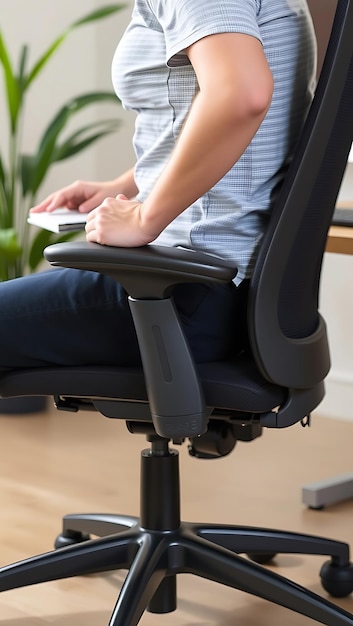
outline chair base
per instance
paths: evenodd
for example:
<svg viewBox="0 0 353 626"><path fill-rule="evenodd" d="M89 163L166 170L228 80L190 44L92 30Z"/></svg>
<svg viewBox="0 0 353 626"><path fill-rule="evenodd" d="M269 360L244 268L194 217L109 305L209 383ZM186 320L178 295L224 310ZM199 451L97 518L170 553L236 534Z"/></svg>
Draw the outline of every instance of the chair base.
<svg viewBox="0 0 353 626"><path fill-rule="evenodd" d="M4 567L0 569L0 590L4 591L33 584L75 576L127 568L128 572L108 626L137 626L145 610L155 613L167 613L176 609L176 576L181 573L190 573L260 597L304 615L328 626L353 625L353 616L325 599L238 554L256 555L257 560L267 561L277 552L328 555L332 559L323 565L320 573L323 585L332 595L345 596L353 591L353 567L349 560L349 549L347 544L314 536L248 527L183 523L179 516L179 476L178 453L168 449L168 442L156 438L151 448L142 452L141 514L139 519L133 517L105 514L87 514L69 515L64 518L62 534L56 540L56 550ZM97 535L98 539L90 539L90 535Z"/></svg>

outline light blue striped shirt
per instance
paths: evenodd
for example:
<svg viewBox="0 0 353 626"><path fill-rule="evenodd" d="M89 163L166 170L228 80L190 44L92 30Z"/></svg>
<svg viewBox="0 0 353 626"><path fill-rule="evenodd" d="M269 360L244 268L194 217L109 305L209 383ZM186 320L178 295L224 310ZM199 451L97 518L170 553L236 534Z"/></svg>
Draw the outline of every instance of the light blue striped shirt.
<svg viewBox="0 0 353 626"><path fill-rule="evenodd" d="M146 198L169 157L198 88L197 79L184 49L201 38L215 33L238 32L256 37L261 41L274 78L275 89L270 110L253 140L241 158L219 182L171 223L155 241L159 244L197 249L230 260L238 269L237 282L250 275L277 185L282 179L311 100L315 84L316 48L312 24L306 0L136 0L131 21L115 53L112 65L112 76L114 87L125 108L137 112L135 131L133 140L137 159L135 177L141 202Z"/></svg>

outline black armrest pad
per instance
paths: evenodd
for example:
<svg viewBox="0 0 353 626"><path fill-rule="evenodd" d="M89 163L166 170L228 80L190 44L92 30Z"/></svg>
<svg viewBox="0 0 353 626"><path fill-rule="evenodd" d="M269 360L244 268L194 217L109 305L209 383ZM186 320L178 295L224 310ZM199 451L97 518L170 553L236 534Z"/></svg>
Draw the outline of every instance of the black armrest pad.
<svg viewBox="0 0 353 626"><path fill-rule="evenodd" d="M84 242L71 242L52 245L46 248L44 254L47 260L54 266L61 266L94 271L112 276L122 283L127 292L133 297L139 298L152 297L165 297L169 289L178 282L209 282L222 283L231 282L237 272L236 268L230 266L228 262L208 254L180 248L152 245L136 248L119 248Z"/></svg>

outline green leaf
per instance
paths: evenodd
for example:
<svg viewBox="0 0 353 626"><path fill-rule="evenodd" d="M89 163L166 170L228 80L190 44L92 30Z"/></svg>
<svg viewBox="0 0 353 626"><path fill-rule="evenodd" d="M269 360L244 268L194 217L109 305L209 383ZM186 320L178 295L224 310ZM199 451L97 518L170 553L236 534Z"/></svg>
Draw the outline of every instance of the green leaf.
<svg viewBox="0 0 353 626"><path fill-rule="evenodd" d="M51 244L51 235L52 233L44 229L40 229L33 239L31 246L28 261L30 271L34 271L43 260L43 252L44 248Z"/></svg>
<svg viewBox="0 0 353 626"><path fill-rule="evenodd" d="M100 92L89 92L73 98L62 108L70 108L70 114L76 113L87 106L92 104L103 103L103 102L110 103L119 104L120 102L116 95L113 91L104 91Z"/></svg>
<svg viewBox="0 0 353 626"><path fill-rule="evenodd" d="M5 42L0 30L0 61L3 67L6 97L10 120L12 133L14 133L16 129L16 125L21 102L21 94L18 82L13 71L12 66Z"/></svg>
<svg viewBox="0 0 353 626"><path fill-rule="evenodd" d="M5 260L11 263L15 261L22 253L22 249L18 242L16 232L14 228L7 229L0 229L0 256L2 261Z"/></svg>
<svg viewBox="0 0 353 626"><path fill-rule="evenodd" d="M6 179L6 175L4 167L2 161L1 154L0 157L0 183L4 185L5 185Z"/></svg>
<svg viewBox="0 0 353 626"><path fill-rule="evenodd" d="M26 87L26 75L25 77L28 55L28 47L27 45L23 45L21 49L19 64L18 82L21 95L23 95L24 92Z"/></svg>
<svg viewBox="0 0 353 626"><path fill-rule="evenodd" d="M32 83L53 55L66 39L71 32L76 28L80 26L103 18L123 9L125 5L121 4L115 4L92 12L71 24L50 46L39 59L34 66L27 78L26 83L26 89Z"/></svg>
<svg viewBox="0 0 353 626"><path fill-rule="evenodd" d="M20 170L22 189L22 194L24 198L29 192L30 193L33 185L33 181L35 177L36 161L36 155L19 155L20 163Z"/></svg>
<svg viewBox="0 0 353 626"><path fill-rule="evenodd" d="M0 223L3 224L5 223L8 212L7 184L7 175L0 154Z"/></svg>
<svg viewBox="0 0 353 626"><path fill-rule="evenodd" d="M70 116L70 106L64 105L44 132L37 153L32 156L23 156L21 159L22 183L23 195L25 195L30 191L34 196L41 184L52 162L52 157L56 142L59 134L65 126Z"/></svg>
<svg viewBox="0 0 353 626"><path fill-rule="evenodd" d="M59 134L64 128L71 117L78 112L89 105L104 101L117 103L118 101L114 93L110 92L91 92L74 98L64 105L59 111L43 132L38 151L39 159L41 159L43 155L52 149Z"/></svg>
<svg viewBox="0 0 353 626"><path fill-rule="evenodd" d="M30 191L34 195L38 190L51 164L57 160L56 156L58 137L65 127L71 117L87 106L93 104L100 102L119 102L115 95L110 92L92 92L74 98L62 107L44 131L36 155L32 157L27 156L22 158L21 171L22 169L22 183L24 196ZM81 150L86 146L82 145Z"/></svg>
<svg viewBox="0 0 353 626"><path fill-rule="evenodd" d="M113 119L111 120L107 120L99 121L93 124L83 127L79 129L69 137L60 145L55 148L53 155L52 163L63 160L75 155L103 137L117 130L121 125L120 120Z"/></svg>
<svg viewBox="0 0 353 626"><path fill-rule="evenodd" d="M40 229L36 236L33 239L29 255L28 262L29 268L32 272L35 271L43 260L43 250L48 246L55 243L59 243L68 241L78 236L78 232L73 231L71 232L59 235L50 231Z"/></svg>
<svg viewBox="0 0 353 626"><path fill-rule="evenodd" d="M35 79L62 43L63 43L67 36L68 32L66 32L58 37L50 46L40 58L36 63L31 71L27 77L25 83L25 88L26 90Z"/></svg>
<svg viewBox="0 0 353 626"><path fill-rule="evenodd" d="M102 8L94 11L82 18L74 22L70 27L73 28L104 18L112 14L125 8L127 6L124 4L116 4L114 5L109 5Z"/></svg>
<svg viewBox="0 0 353 626"><path fill-rule="evenodd" d="M95 124L82 128L75 132L60 145L54 146L51 157L50 162L48 161L47 166L43 172L43 179L50 167L53 163L67 159L77 154L105 136L117 130L122 123L118 120L106 120ZM38 162L37 155L22 155L20 169L22 185L22 192L25 197L29 193L35 193L43 180L38 182ZM99 132L93 132L96 126L100 128ZM91 131L89 135L87 131ZM84 138L80 139L81 135ZM87 133L85 137L83 135Z"/></svg>

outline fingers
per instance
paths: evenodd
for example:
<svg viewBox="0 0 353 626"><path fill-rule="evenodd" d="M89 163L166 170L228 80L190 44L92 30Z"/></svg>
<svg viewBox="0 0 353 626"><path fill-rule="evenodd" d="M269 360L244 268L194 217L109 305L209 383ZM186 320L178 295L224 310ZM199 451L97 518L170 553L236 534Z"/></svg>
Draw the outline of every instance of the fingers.
<svg viewBox="0 0 353 626"><path fill-rule="evenodd" d="M85 227L86 237L87 241L99 243L103 245L106 243L106 237L107 235L106 231L112 228L112 226L107 219L107 211L109 207L109 200L112 200L112 198L106 198L100 205L92 210L88 213Z"/></svg>
<svg viewBox="0 0 353 626"><path fill-rule="evenodd" d="M85 213L89 213L94 209L101 204L105 197L103 193L101 192L95 194L90 198L86 200L74 208L76 208L80 212Z"/></svg>
<svg viewBox="0 0 353 626"><path fill-rule="evenodd" d="M126 247L139 247L151 242L152 238L142 230L141 225L140 215L142 204L137 201L129 201L122 193L114 197L105 198L102 204L89 213L85 227L86 233L86 240L90 242L94 242L103 245Z"/></svg>
<svg viewBox="0 0 353 626"><path fill-rule="evenodd" d="M94 198L97 194L97 188L87 189L88 185L81 181L77 181L51 194L40 203L31 208L31 212L35 213L42 212L51 212L59 208L66 208L70 210L79 210L83 212L87 212L99 204L100 198L98 201Z"/></svg>
<svg viewBox="0 0 353 626"><path fill-rule="evenodd" d="M77 210L83 213L88 213L101 204L105 198L107 194L105 187L103 184L80 181L76 181L70 185L59 190L51 194L39 204L31 208L31 212L35 213L44 212L51 212L59 208L66 208L70 210Z"/></svg>
<svg viewBox="0 0 353 626"><path fill-rule="evenodd" d="M51 212L59 208L75 209L77 206L70 196L70 193L65 189L52 193L45 199L40 203L31 208L30 211L32 213L47 212Z"/></svg>
<svg viewBox="0 0 353 626"><path fill-rule="evenodd" d="M52 194L49 196L44 200L38 204L32 207L30 210L31 213L38 213L46 211L48 211L48 207L52 205L55 194Z"/></svg>

